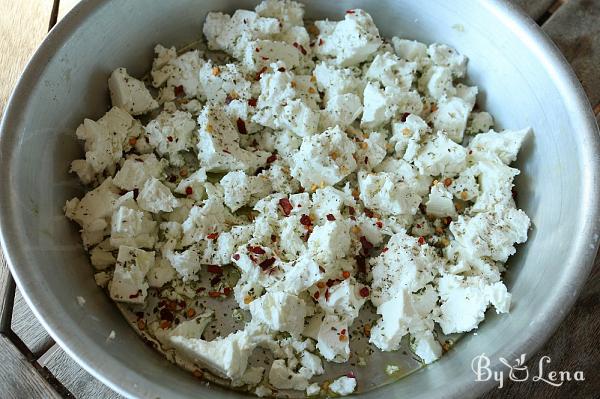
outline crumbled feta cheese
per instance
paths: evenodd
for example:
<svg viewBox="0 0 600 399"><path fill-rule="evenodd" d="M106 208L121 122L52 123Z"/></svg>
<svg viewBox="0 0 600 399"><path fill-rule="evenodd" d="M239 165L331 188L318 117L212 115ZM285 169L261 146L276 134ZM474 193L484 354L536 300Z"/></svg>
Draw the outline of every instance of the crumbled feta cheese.
<svg viewBox="0 0 600 399"><path fill-rule="evenodd" d="M338 126L322 133L304 138L298 152L293 156L291 174L301 183L303 187L309 189L314 185L319 188L321 184L328 185L334 185L356 169L356 162L352 156L356 149L356 145Z"/></svg>
<svg viewBox="0 0 600 399"><path fill-rule="evenodd" d="M449 139L445 134L438 132L437 136L427 142L420 150L414 162L415 166L418 166L420 172L431 176L444 175L455 175L461 172L466 166L467 149Z"/></svg>
<svg viewBox="0 0 600 399"><path fill-rule="evenodd" d="M113 300L121 302L138 303L144 303L149 285L145 277L148 272L153 265L155 260L155 253L146 251L139 249L123 245L120 246L116 264L112 280L109 287L110 296Z"/></svg>
<svg viewBox="0 0 600 399"><path fill-rule="evenodd" d="M425 204L428 216L429 215L440 218L440 217L455 216L456 212L453 200L453 195L443 182L432 185L428 200Z"/></svg>
<svg viewBox="0 0 600 399"><path fill-rule="evenodd" d="M356 386L356 379L351 377L343 376L333 381L329 386L329 388L332 392L343 396L351 394L355 390Z"/></svg>
<svg viewBox="0 0 600 399"><path fill-rule="evenodd" d="M377 50L382 43L378 30L369 14L360 9L354 9L352 13L346 13L344 20L336 23L332 23L328 21L316 21L315 25L319 28L320 32L315 49L316 54L321 57L332 57L337 65L345 67L354 65L366 60L371 54Z"/></svg>
<svg viewBox="0 0 600 399"><path fill-rule="evenodd" d="M112 73L108 81L112 104L128 112L132 115L137 115L144 114L159 107L159 104L153 98L143 82L130 76L125 68L117 68Z"/></svg>
<svg viewBox="0 0 600 399"><path fill-rule="evenodd" d="M253 320L263 324L273 331L286 331L293 335L298 335L302 332L304 325L304 318L306 314L306 306L303 300L293 295L290 295L283 292L269 292L250 303L249 307Z"/></svg>
<svg viewBox="0 0 600 399"><path fill-rule="evenodd" d="M145 128L147 136L151 145L155 147L158 154L163 156L167 155L169 159L174 165L181 166L183 162L178 153L190 149L193 145L193 133L196 128L196 124L190 113L179 111L175 111L174 113L170 113L163 111L157 118L152 120Z"/></svg>
<svg viewBox="0 0 600 399"><path fill-rule="evenodd" d="M498 158L507 165L515 161L519 150L523 143L531 133L531 129L524 129L519 131L512 131L506 130L500 133L492 131L485 133L476 135L469 144L470 155L476 160L481 160L492 157Z"/></svg>
<svg viewBox="0 0 600 399"><path fill-rule="evenodd" d="M163 212L172 212L174 208L178 207L179 202L173 195L168 187L167 187L156 178L152 177L147 180L139 193L137 201L141 209L154 213Z"/></svg>
<svg viewBox="0 0 600 399"><path fill-rule="evenodd" d="M409 215L415 214L421 199L414 191L410 185L403 181L397 181L392 174L384 172L378 173L368 173L363 171L359 171L358 176L358 184L360 192L360 198L364 203L366 207L382 212L384 214Z"/></svg>

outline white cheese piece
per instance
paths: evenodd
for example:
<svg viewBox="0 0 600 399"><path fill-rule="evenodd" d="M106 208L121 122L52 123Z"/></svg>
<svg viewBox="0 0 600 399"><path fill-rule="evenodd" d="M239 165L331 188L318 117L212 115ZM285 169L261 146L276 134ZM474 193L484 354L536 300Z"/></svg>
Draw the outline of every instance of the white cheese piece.
<svg viewBox="0 0 600 399"><path fill-rule="evenodd" d="M144 114L152 110L156 109L159 105L145 86L143 82L130 76L125 68L117 68L112 73L108 81L108 86L110 91L111 101L113 105L125 110L132 115L137 115Z"/></svg>
<svg viewBox="0 0 600 399"><path fill-rule="evenodd" d="M349 395L355 391L357 383L355 378L347 377L346 375L335 380L329 385L329 389L332 392L342 396Z"/></svg>
<svg viewBox="0 0 600 399"><path fill-rule="evenodd" d="M113 247L118 247L122 245L126 245L141 248L152 248L156 241L156 236L157 224L143 211L133 209L127 206L121 206L113 212L110 242Z"/></svg>
<svg viewBox="0 0 600 399"><path fill-rule="evenodd" d="M175 278L176 274L175 270L167 259L161 258L157 259L154 265L149 271L146 276L150 287L160 288Z"/></svg>
<svg viewBox="0 0 600 399"><path fill-rule="evenodd" d="M453 200L453 195L443 182L439 182L431 187L431 191L428 200L425 204L426 206L427 214L439 218L448 216L452 217L456 216L456 211Z"/></svg>
<svg viewBox="0 0 600 399"><path fill-rule="evenodd" d="M320 35L316 40L317 44L314 48L318 56L323 57L332 57L337 65L345 67L354 65L366 60L371 54L377 50L382 43L378 30L369 14L360 9L355 9L350 13L345 13L345 19L336 23L332 23L328 21L317 21L315 24L320 31Z"/></svg>
<svg viewBox="0 0 600 399"><path fill-rule="evenodd" d="M368 173L364 171L358 171L358 177L359 195L365 206L373 210L376 210L386 215L415 215L421 200L410 185L403 181L397 181L392 174L386 172L376 173Z"/></svg>
<svg viewBox="0 0 600 399"><path fill-rule="evenodd" d="M216 104L225 104L228 97L231 99L239 99L245 102L251 98L251 83L245 79L244 75L235 64L229 64L216 66L209 62L204 64L199 73L200 79L200 87L202 94L206 97L207 101Z"/></svg>
<svg viewBox="0 0 600 399"><path fill-rule="evenodd" d="M283 271L282 278L270 286L269 290L273 292L279 291L289 293L294 295L298 295L319 281L323 278L323 274L320 270L319 264L315 262L309 254L301 256L296 260L285 263L282 266Z"/></svg>
<svg viewBox="0 0 600 399"><path fill-rule="evenodd" d="M466 166L467 149L449 139L444 133L438 133L433 139L428 141L421 148L414 162L415 166L419 169L420 173L432 176L445 175L453 176L459 174Z"/></svg>
<svg viewBox="0 0 600 399"><path fill-rule="evenodd" d="M300 60L301 50L287 43L281 41L263 40L256 40L249 42L240 58L243 66L249 71L258 71L267 66L273 62L278 61L282 62L286 67L291 69L299 65Z"/></svg>
<svg viewBox="0 0 600 399"><path fill-rule="evenodd" d="M490 284L486 282L484 278L477 276L465 277L445 274L439 279L438 288L442 303L440 308L441 315L438 321L444 333L466 332L476 328L484 318L484 314L489 304L494 304L498 313L508 312L510 305L510 296L505 287L501 282Z"/></svg>
<svg viewBox="0 0 600 399"><path fill-rule="evenodd" d="M286 0L282 1L274 0L265 0L256 6L255 10L258 15L262 17L277 18L281 24L281 30L287 30L296 26L303 26L304 22L303 20L304 14L304 5L294 1Z"/></svg>
<svg viewBox="0 0 600 399"><path fill-rule="evenodd" d="M116 301L140 304L144 302L147 294L148 284L145 277L149 270L154 264L155 253L127 246L120 246L112 281L109 288L110 297Z"/></svg>
<svg viewBox="0 0 600 399"><path fill-rule="evenodd" d="M479 134L474 137L469 144L470 155L476 160L482 160L496 157L500 159L503 163L507 165L515 161L519 150L523 143L531 133L531 128L515 131L506 130L501 132L490 131L486 133Z"/></svg>
<svg viewBox="0 0 600 399"><path fill-rule="evenodd" d="M348 333L349 323L343 318L334 314L325 315L319 329L317 339L317 348L322 356L327 360L337 363L342 363L348 360L350 353ZM339 339L342 331L346 332L344 333L345 339Z"/></svg>
<svg viewBox="0 0 600 399"><path fill-rule="evenodd" d="M112 278L110 274L106 272L97 272L99 273L95 273L94 278L96 283L99 287L106 288L111 280Z"/></svg>
<svg viewBox="0 0 600 399"><path fill-rule="evenodd" d="M473 135L484 132L488 132L494 125L493 117L487 112L482 111L480 112L471 112L467 123L467 127L465 133L468 134Z"/></svg>
<svg viewBox="0 0 600 399"><path fill-rule="evenodd" d="M387 155L387 146L386 139L387 133L371 132L368 137L363 140L359 145L359 148L356 154L357 162L360 168L369 170L374 168L380 164L384 160Z"/></svg>
<svg viewBox="0 0 600 399"><path fill-rule="evenodd" d="M434 249L427 244L420 245L418 239L410 236L403 231L393 235L385 246L389 249L371 260L373 277L371 301L378 306L392 298L394 294L404 288L412 292L420 290L433 280L437 269L441 266L441 261L435 253Z"/></svg>
<svg viewBox="0 0 600 399"><path fill-rule="evenodd" d="M431 331L425 331L417 336L414 343L413 348L414 353L419 357L420 357L424 364L429 364L440 358L442 354L442 348L438 341L436 340Z"/></svg>
<svg viewBox="0 0 600 399"><path fill-rule="evenodd" d="M448 45L435 43L428 46L427 52L433 63L435 65L446 67L452 71L453 76L459 78L464 76L466 72L467 61L467 57L459 53Z"/></svg>
<svg viewBox="0 0 600 399"><path fill-rule="evenodd" d="M314 185L319 186L322 184L329 185L334 185L356 169L356 162L352 156L356 150L356 145L340 128L336 127L322 133L304 138L300 149L292 158L292 166L291 174L301 183L304 188L310 188Z"/></svg>
<svg viewBox="0 0 600 399"><path fill-rule="evenodd" d="M217 233L221 232L225 228L224 224L228 221L233 221L232 215L227 210L220 199L210 197L200 206L193 206L190 211L186 219L182 224L183 232L182 245L189 245L204 240L208 234Z"/></svg>
<svg viewBox="0 0 600 399"><path fill-rule="evenodd" d="M306 395L310 397L311 396L316 396L320 394L321 389L318 383L313 383L309 385L308 385L306 389Z"/></svg>
<svg viewBox="0 0 600 399"><path fill-rule="evenodd" d="M402 59L409 61L417 62L420 68L428 61L427 54L427 47L425 44L412 40L402 39L398 37L392 37L392 42L395 53Z"/></svg>
<svg viewBox="0 0 600 399"><path fill-rule="evenodd" d="M313 195L312 198L313 205L312 210L317 218L322 222L327 220L327 215L331 215L335 220L342 219L342 211L344 206L357 206L353 197L333 187L328 186L326 187L317 189Z"/></svg>
<svg viewBox="0 0 600 399"><path fill-rule="evenodd" d="M105 240L100 243L90 250L90 259L92 264L96 270L103 270L110 266L115 265L116 259L111 252L113 248L112 247L109 240Z"/></svg>
<svg viewBox="0 0 600 399"><path fill-rule="evenodd" d="M173 114L163 111L157 118L152 120L145 128L147 137L148 137L151 145L155 147L158 154L163 156L167 155L172 163L177 166L183 166L183 161L179 156L179 152L190 149L193 145L193 132L197 126L190 113L179 111L175 111Z"/></svg>
<svg viewBox="0 0 600 399"><path fill-rule="evenodd" d="M259 397L271 397L273 392L271 389L264 385L259 385L254 391L255 395Z"/></svg>
<svg viewBox="0 0 600 399"><path fill-rule="evenodd" d="M304 390L308 385L308 379L305 375L295 372L286 365L286 361L283 359L275 359L272 364L269 373L269 383L277 389L285 389Z"/></svg>
<svg viewBox="0 0 600 399"><path fill-rule="evenodd" d="M320 128L325 129L336 126L343 128L351 125L362 113L362 105L360 97L352 93L347 93L334 96L327 101L326 108L321 112L320 123Z"/></svg>
<svg viewBox="0 0 600 399"><path fill-rule="evenodd" d="M413 323L420 321L420 317L414 309L410 293L407 289L400 289L392 298L380 304L377 308L377 313L383 316L372 329L369 341L383 351L393 351L399 349L401 340L408 332Z"/></svg>
<svg viewBox="0 0 600 399"><path fill-rule="evenodd" d="M181 180L173 192L180 194L185 195L195 201L200 201L205 197L206 191L205 186L207 179L206 170L203 168L201 168L196 171L184 179Z"/></svg>
<svg viewBox="0 0 600 399"><path fill-rule="evenodd" d="M167 187L156 178L152 177L146 181L138 196L137 201L141 209L154 213L163 212L172 212L174 208L178 207L179 202L173 195L168 187Z"/></svg>
<svg viewBox="0 0 600 399"><path fill-rule="evenodd" d="M427 68L421 77L419 78L418 85L419 90L424 93L433 100L438 101L442 101L447 97L456 95L456 89L453 83L452 73L449 68L440 66L432 66Z"/></svg>
<svg viewBox="0 0 600 399"><path fill-rule="evenodd" d="M211 341L207 341L197 338L188 338L181 336L174 336L170 337L170 341L177 351L198 365L206 367L213 372L219 375L225 376L233 380L239 379L243 376L248 364L248 359L257 344L253 342L252 334L244 330L240 330L223 338L217 338Z"/></svg>
<svg viewBox="0 0 600 399"><path fill-rule="evenodd" d="M159 178L163 171L164 163L158 160L154 154L146 154L138 156L134 156L127 158L113 179L113 183L122 189L129 191L136 189L141 189L146 181L151 178Z"/></svg>
<svg viewBox="0 0 600 399"><path fill-rule="evenodd" d="M350 232L350 225L344 220L326 221L323 225L315 226L313 231L308 240L308 249L316 261L329 263L348 255L350 248L351 241Z"/></svg>
<svg viewBox="0 0 600 399"><path fill-rule="evenodd" d="M151 73L153 86L158 88L166 84L166 87L161 88L162 93L166 88L170 94L168 101L173 101L175 97L182 95L189 99L199 95L199 72L205 61L201 58L198 50L188 51L178 56L174 48L167 49L162 46L156 46L155 49L156 56Z"/></svg>
<svg viewBox="0 0 600 399"><path fill-rule="evenodd" d="M101 173L106 169L112 170L117 161L121 158L123 150L131 137L138 137L140 133L139 128L139 123L135 120L125 111L117 107L113 107L101 118L97 121L87 119L77 128L76 133L77 138L81 140L85 140L85 160L91 167L96 174ZM76 167L75 171L81 169Z"/></svg>
<svg viewBox="0 0 600 399"><path fill-rule="evenodd" d="M269 292L250 303L249 307L253 320L263 324L271 330L275 331L288 332L294 336L298 335L302 332L304 325L304 318L306 314L306 306L303 300L294 295L290 295L283 292Z"/></svg>
<svg viewBox="0 0 600 399"><path fill-rule="evenodd" d="M472 217L464 216L459 216L457 220L450 225L450 230L458 243L471 258L490 257L494 261L506 262L509 256L513 255L516 251L514 244L526 242L530 220L524 212L514 208L501 205L496 205L492 211L479 213Z"/></svg>
<svg viewBox="0 0 600 399"><path fill-rule="evenodd" d="M378 83L368 82L363 93L363 105L364 107L361 122L361 126L366 128L375 129L388 123L393 117L407 113L414 113L419 114L423 109L423 104L420 95L415 91L406 91L394 86L388 86L382 89Z"/></svg>
<svg viewBox="0 0 600 399"><path fill-rule="evenodd" d="M361 308L365 302L365 298L360 295L361 284L357 284L348 279L344 279L341 283L334 285L328 289L328 295L320 295L318 302L322 309L328 314L336 314L344 317L347 323L350 324L358 315Z"/></svg>
<svg viewBox="0 0 600 399"><path fill-rule="evenodd" d="M385 86L395 86L408 91L411 87L417 68L417 63L399 59L395 54L388 52L381 54L377 54L368 69L365 75L366 78L373 81L379 81Z"/></svg>
<svg viewBox="0 0 600 399"><path fill-rule="evenodd" d="M316 66L313 72L316 80L317 86L320 91L325 93L324 100L328 103L330 99L343 94L358 94L362 93L364 89L364 85L351 68L337 68L324 62L319 62Z"/></svg>
<svg viewBox="0 0 600 399"><path fill-rule="evenodd" d="M404 122L396 122L392 123L392 132L393 134L389 141L395 145L394 148L397 156L400 157L409 162L413 160L417 154L421 146L421 142L427 133L431 130L425 121L416 115L409 114Z"/></svg>
<svg viewBox="0 0 600 399"><path fill-rule="evenodd" d="M257 167L265 164L267 159L270 154L262 151L251 152L240 148L238 131L227 117L223 110L217 107L206 105L198 118L198 122L200 126L199 139L197 146L199 159L202 167L211 172L224 172L236 170L255 170Z"/></svg>
<svg viewBox="0 0 600 399"><path fill-rule="evenodd" d="M438 103L438 109L432 114L433 126L436 131L441 131L448 135L449 138L458 143L462 142L464 133L466 126L468 117L472 107L472 105L466 103L463 99L456 97L452 97Z"/></svg>
<svg viewBox="0 0 600 399"><path fill-rule="evenodd" d="M233 212L246 205L253 205L257 200L271 193L271 186L269 180L263 177L258 176L249 176L242 171L228 172L221 180L220 183L224 190L224 202Z"/></svg>

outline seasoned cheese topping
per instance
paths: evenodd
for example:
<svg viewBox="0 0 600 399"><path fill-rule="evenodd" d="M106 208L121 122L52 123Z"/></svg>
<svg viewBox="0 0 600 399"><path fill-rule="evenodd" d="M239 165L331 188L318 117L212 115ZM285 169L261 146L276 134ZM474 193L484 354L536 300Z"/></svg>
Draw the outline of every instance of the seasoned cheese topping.
<svg viewBox="0 0 600 399"><path fill-rule="evenodd" d="M385 352L399 350L403 337L410 336L411 350L427 365L443 355L439 334L468 332L478 327L490 305L499 313L509 312L511 296L501 279L505 261L516 252L515 245L526 241L530 220L513 200L513 179L520 171L509 166L531 134L530 129L494 131L491 114L474 110L478 88L460 83L467 73L467 57L444 44L426 44L400 38L383 39L370 15L361 9L348 10L342 20L305 24L303 5L289 0L266 0L253 10L238 10L231 15L209 12L202 30L208 47L182 52L158 44L148 80L131 77L125 68L118 68L107 78L113 107L98 121L86 119L75 133L84 144L85 157L72 162L71 169L89 190L83 197L67 201L64 214L79 225L84 247L88 249L98 285L106 288L111 298L130 307L138 316L137 327L185 362L264 396L279 390L302 390L309 394L351 394L360 382L352 372L323 384L311 379L324 373L324 362L345 363L351 357L355 332L361 329L374 347ZM215 315L214 309L229 303L242 328L207 339L204 334ZM257 347L270 351L274 359L267 369L248 364ZM356 329L356 322L369 300L376 310L376 322Z"/></svg>

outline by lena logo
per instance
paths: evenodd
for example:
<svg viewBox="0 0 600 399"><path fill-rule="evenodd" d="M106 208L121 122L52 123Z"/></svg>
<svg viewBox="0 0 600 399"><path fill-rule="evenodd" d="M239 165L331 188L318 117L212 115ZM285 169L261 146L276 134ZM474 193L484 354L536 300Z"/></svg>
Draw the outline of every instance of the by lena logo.
<svg viewBox="0 0 600 399"><path fill-rule="evenodd" d="M575 381L579 382L585 380L583 371L546 371L547 366L551 363L551 358L548 356L541 357L538 364L537 370L532 370L531 376L528 366L525 365L525 354L511 362L502 357L498 360L508 368L508 379L515 382L519 382L526 381L530 379L535 382L542 382L557 387L561 386L568 381ZM504 386L505 370L493 370L490 368L491 360L484 354L476 356L472 361L471 367L476 377L475 381L486 381L493 380L497 382L500 389Z"/></svg>

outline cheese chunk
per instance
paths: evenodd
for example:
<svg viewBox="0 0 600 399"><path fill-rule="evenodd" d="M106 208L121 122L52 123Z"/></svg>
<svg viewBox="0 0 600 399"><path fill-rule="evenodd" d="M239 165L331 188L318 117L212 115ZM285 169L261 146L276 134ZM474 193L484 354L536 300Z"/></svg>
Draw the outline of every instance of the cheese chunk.
<svg viewBox="0 0 600 399"><path fill-rule="evenodd" d="M116 301L134 303L139 304L144 303L149 285L146 280L146 275L153 265L155 253L142 250L124 245L119 247L119 251L112 281L111 281L109 290L111 298Z"/></svg>
<svg viewBox="0 0 600 399"><path fill-rule="evenodd" d="M319 57L331 57L336 65L344 67L355 65L365 60L373 53L377 50L382 43L378 30L369 14L360 9L355 9L349 13L345 13L345 20L334 23L327 21L318 21L314 24L320 29L320 34L316 41L315 51Z"/></svg>
<svg viewBox="0 0 600 399"><path fill-rule="evenodd" d="M310 188L314 185L319 186L323 183L327 185L334 185L356 169L356 162L352 156L356 150L356 145L340 128L336 127L322 133L304 138L299 151L293 156L292 161L293 166L290 173L306 188Z"/></svg>
<svg viewBox="0 0 600 399"><path fill-rule="evenodd" d="M288 332L294 336L298 335L302 332L304 325L304 318L306 314L306 306L303 300L293 295L282 292L269 292L250 303L250 310L253 320L263 324L271 330L275 331Z"/></svg>
<svg viewBox="0 0 600 399"><path fill-rule="evenodd" d="M117 68L111 73L108 83L112 104L126 111L132 115L137 115L144 114L159 107L159 104L153 98L143 82L130 76L125 68Z"/></svg>

